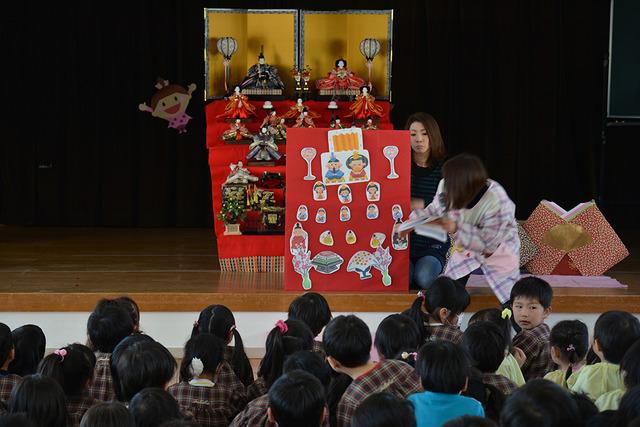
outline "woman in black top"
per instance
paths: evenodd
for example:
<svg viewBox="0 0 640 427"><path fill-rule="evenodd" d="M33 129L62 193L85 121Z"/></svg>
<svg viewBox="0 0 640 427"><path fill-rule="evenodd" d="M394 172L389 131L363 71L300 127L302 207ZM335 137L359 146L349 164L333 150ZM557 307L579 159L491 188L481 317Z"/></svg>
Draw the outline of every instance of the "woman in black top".
<svg viewBox="0 0 640 427"><path fill-rule="evenodd" d="M441 168L446 156L445 148L438 124L432 116L426 113L420 112L412 114L408 119L404 128L410 130L412 154L411 179L411 210L423 209L431 203L436 192L438 184L442 177ZM450 245L449 240L445 243L419 235L412 231L410 239L410 281L416 288L428 289L434 279L440 275L446 262L446 255Z"/></svg>

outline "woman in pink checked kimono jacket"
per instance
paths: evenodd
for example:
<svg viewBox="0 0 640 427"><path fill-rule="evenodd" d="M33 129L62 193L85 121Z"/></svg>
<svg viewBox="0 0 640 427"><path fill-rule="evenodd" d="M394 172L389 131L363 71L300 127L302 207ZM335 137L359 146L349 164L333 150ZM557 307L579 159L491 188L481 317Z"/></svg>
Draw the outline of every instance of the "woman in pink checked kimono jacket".
<svg viewBox="0 0 640 427"><path fill-rule="evenodd" d="M443 175L432 203L423 210L411 213L412 219L418 216L441 217L432 223L440 225L449 233L454 235L454 241L449 259L443 274L466 284L470 273L480 267L500 304L508 303L512 286L519 278L519 258L520 244L515 217L515 206L501 185L488 178L486 170L481 160L476 156L464 153L449 159L442 167Z"/></svg>

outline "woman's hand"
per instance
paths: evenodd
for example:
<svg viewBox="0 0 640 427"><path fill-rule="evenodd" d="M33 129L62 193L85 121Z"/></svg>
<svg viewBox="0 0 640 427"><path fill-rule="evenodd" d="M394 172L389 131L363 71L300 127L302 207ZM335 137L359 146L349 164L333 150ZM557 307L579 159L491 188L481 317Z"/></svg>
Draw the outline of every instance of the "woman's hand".
<svg viewBox="0 0 640 427"><path fill-rule="evenodd" d="M425 208L425 203L424 199L418 198L411 198L411 204L410 202L411 210L421 210Z"/></svg>

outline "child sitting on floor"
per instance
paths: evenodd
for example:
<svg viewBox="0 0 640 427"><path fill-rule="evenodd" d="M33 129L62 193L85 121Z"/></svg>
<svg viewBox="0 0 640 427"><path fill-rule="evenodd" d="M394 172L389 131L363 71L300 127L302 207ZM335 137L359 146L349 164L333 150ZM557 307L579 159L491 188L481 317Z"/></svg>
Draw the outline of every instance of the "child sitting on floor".
<svg viewBox="0 0 640 427"><path fill-rule="evenodd" d="M422 341L439 339L446 340L459 344L463 337L458 325L460 315L468 306L470 302L470 297L464 286L449 277L442 276L434 280L428 291L423 290L419 292L410 309L404 313L411 317L422 332Z"/></svg>
<svg viewBox="0 0 640 427"><path fill-rule="evenodd" d="M339 400L336 411L337 427L349 427L353 414L358 406L365 398L374 393L386 391L403 398L412 393L421 391L418 377L413 368L405 363L395 360L383 359L377 365L370 360L371 336L369 329L365 322L353 315L336 317L326 326L323 338L328 363L334 371L348 375L352 380Z"/></svg>
<svg viewBox="0 0 640 427"><path fill-rule="evenodd" d="M551 311L551 303L553 292L549 284L545 281L536 277L526 277L516 282L511 291L511 300L514 317L517 324L521 329L515 336L512 344L523 351L526 359L521 367L524 378L528 381L535 378L542 378L555 367L550 354L549 340L550 330L549 326L544 323Z"/></svg>
<svg viewBox="0 0 640 427"><path fill-rule="evenodd" d="M38 325L28 324L17 328L12 331L13 340L13 344L15 351L15 356L9 366L8 371L21 377L36 373L39 362L43 359L46 346L46 338L43 331Z"/></svg>
<svg viewBox="0 0 640 427"><path fill-rule="evenodd" d="M134 395L129 404L129 410L133 416L137 427L159 427L166 422L173 420L182 420L184 417L177 402L168 392L161 388L153 387L149 387L143 389Z"/></svg>
<svg viewBox="0 0 640 427"><path fill-rule="evenodd" d="M298 351L287 358L283 368L283 374L296 370L302 370L311 374L319 380L325 390L325 395L330 383L332 371L328 364L318 353L311 351ZM275 424L268 419L269 395L266 394L249 402L243 411L238 414L229 427L275 427ZM328 413L322 424L323 427L329 427L329 416Z"/></svg>
<svg viewBox="0 0 640 427"><path fill-rule="evenodd" d="M64 393L61 387L54 379L37 374L25 376L19 384L13 388L9 402L8 409L8 413L25 413L29 420L39 427L43 426L52 427L66 427L68 418L66 409Z"/></svg>
<svg viewBox="0 0 640 427"><path fill-rule="evenodd" d="M176 361L168 350L161 344L146 335L138 334L127 337L118 344L112 353L111 366L116 397L122 402L129 402L135 394L146 388L151 387L166 389L173 377L176 369Z"/></svg>
<svg viewBox="0 0 640 427"><path fill-rule="evenodd" d="M640 337L640 321L630 313L621 311L608 311L599 316L594 327L594 336L593 349L603 362L585 366L580 370L571 388L572 392L585 393L594 401L604 394L624 387L619 365L625 353Z"/></svg>
<svg viewBox="0 0 640 427"><path fill-rule="evenodd" d="M87 333L89 341L97 359L92 384L89 389L89 393L96 399L102 401L111 401L116 397L111 373L111 354L118 343L133 332L133 322L129 313L120 305L116 303L110 303L110 300L100 300L89 318L87 324Z"/></svg>
<svg viewBox="0 0 640 427"><path fill-rule="evenodd" d="M223 356L224 360L231 365L233 372L240 381L246 387L252 384L254 380L252 367L245 352L242 338L236 326L236 322L233 314L230 309L222 305L210 305L201 311L198 320L194 323L191 336L192 338L201 333L209 333L221 339L226 345L224 349ZM224 365L218 375L227 382L231 381L229 377L231 374ZM233 339L234 346L229 345Z"/></svg>
<svg viewBox="0 0 640 427"><path fill-rule="evenodd" d="M14 357L15 353L11 331L9 327L3 323L0 323L0 394L0 401L7 404L12 390L20 381L21 377L15 374L9 373L7 369Z"/></svg>
<svg viewBox="0 0 640 427"><path fill-rule="evenodd" d="M492 323L499 327L502 332L505 339L506 346L505 351L505 356L496 373L504 376L514 383L518 388L526 383L525 382L518 360L514 355L515 353L522 362L527 358L521 350L513 347L511 334L512 332L512 325L511 321L512 315L512 311L507 308L501 310L496 308L490 308L481 310L475 313L469 320L469 325L479 321L487 321Z"/></svg>
<svg viewBox="0 0 640 427"><path fill-rule="evenodd" d="M292 300L288 310L288 319L299 320L304 322L311 330L315 338L319 336L323 329L333 317L329 306L325 298L320 294L312 292L308 292ZM324 352L322 342L315 339L313 345L313 351L320 353L324 356Z"/></svg>
<svg viewBox="0 0 640 427"><path fill-rule="evenodd" d="M408 401L388 393L374 393L366 398L358 407L353 415L351 427L416 427L416 421L412 404Z"/></svg>
<svg viewBox="0 0 640 427"><path fill-rule="evenodd" d="M552 329L550 335L550 349L552 360L558 365L559 369L545 375L544 379L554 382L564 387L568 388L569 384L573 384L578 372L584 365L586 356L589 346L589 336L587 326L582 322L578 320L565 320L557 323Z"/></svg>
<svg viewBox="0 0 640 427"><path fill-rule="evenodd" d="M312 350L313 342L313 336L311 331L305 323L295 320L278 320L275 327L271 330L267 337L265 346L266 350L265 355L261 361L258 372L258 377L255 382L247 388L247 400L250 401L267 393L272 384L279 378L282 373L283 365L288 356L298 351L305 350Z"/></svg>
<svg viewBox="0 0 640 427"><path fill-rule="evenodd" d="M136 427L136 426L133 416L123 404L118 402L111 402L107 403L100 403L90 408L81 419L80 427Z"/></svg>
<svg viewBox="0 0 640 427"><path fill-rule="evenodd" d="M600 411L611 410L618 410L621 399L627 391L632 389L640 384L640 340L637 340L625 354L620 364L620 370L622 374L624 385L624 389L619 389L605 393L598 398L595 403Z"/></svg>
<svg viewBox="0 0 640 427"><path fill-rule="evenodd" d="M77 427L86 411L99 402L89 394L88 388L93 379L95 363L95 357L88 347L78 344L74 344L54 351L42 360L38 368L38 373L56 380L64 390L67 411L69 419L68 427Z"/></svg>
<svg viewBox="0 0 640 427"><path fill-rule="evenodd" d="M468 326L463 336L462 345L467 351L472 360L474 366L480 373L482 383L493 386L505 396L509 395L515 391L517 387L514 383L504 376L496 372L504 359L504 350L506 346L506 341L502 331L494 323L484 321L482 322L476 322Z"/></svg>
<svg viewBox="0 0 640 427"><path fill-rule="evenodd" d="M327 417L325 406L325 391L318 379L312 375L301 370L294 370L283 375L275 381L269 391L268 419L280 427L319 427Z"/></svg>
<svg viewBox="0 0 640 427"><path fill-rule="evenodd" d="M223 362L223 353L224 343L216 337L210 334L199 334L186 343L180 367L180 382L169 387L168 391L178 402L183 413L188 414L203 427L227 426L233 418L242 408L245 401L244 386L233 376L234 383L215 382L216 374Z"/></svg>
<svg viewBox="0 0 640 427"><path fill-rule="evenodd" d="M413 403L418 427L438 427L450 420L463 415L471 415L484 416L483 406L475 399L460 395L467 387L470 366L469 361L463 349L458 345L446 340L425 343L419 350L416 365L416 370L421 379L422 387L426 391L410 395L407 399Z"/></svg>
<svg viewBox="0 0 640 427"><path fill-rule="evenodd" d="M380 358L402 360L412 365L415 360L412 356L422 344L420 330L412 319L405 315L401 314L392 314L383 319L377 328L374 341L374 345Z"/></svg>

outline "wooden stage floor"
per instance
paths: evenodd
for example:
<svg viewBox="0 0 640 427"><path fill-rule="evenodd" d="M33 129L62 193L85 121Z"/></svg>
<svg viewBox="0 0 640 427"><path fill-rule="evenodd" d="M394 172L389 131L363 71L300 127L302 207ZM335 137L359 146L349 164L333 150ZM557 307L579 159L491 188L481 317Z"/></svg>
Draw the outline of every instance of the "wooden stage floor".
<svg viewBox="0 0 640 427"><path fill-rule="evenodd" d="M145 311L198 311L210 303L225 304L235 311L285 311L296 293L282 291L282 273L220 273L212 229L145 229L16 227L0 226L0 310L7 312L34 311L70 312L91 310L98 298L126 294L133 297ZM555 289L553 312L596 313L617 309L640 312L640 232L619 233L632 254L607 274L630 286L626 289ZM385 294L324 293L334 312L397 312L407 308L415 296L412 292ZM497 302L489 289L471 289L472 303L469 311L495 306Z"/></svg>

